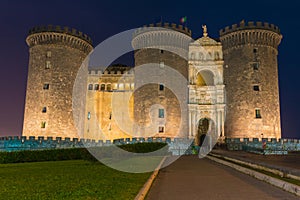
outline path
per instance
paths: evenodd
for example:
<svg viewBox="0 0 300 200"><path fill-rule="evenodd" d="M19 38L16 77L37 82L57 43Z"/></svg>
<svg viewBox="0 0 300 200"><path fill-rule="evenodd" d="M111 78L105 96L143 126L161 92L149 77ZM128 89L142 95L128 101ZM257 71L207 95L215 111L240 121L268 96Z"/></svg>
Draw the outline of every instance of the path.
<svg viewBox="0 0 300 200"><path fill-rule="evenodd" d="M207 159L200 159L196 156L182 156L175 162L169 166L161 170L153 184L146 199L149 200L166 200L170 199L175 200L199 200L225 200L245 199L250 200L268 200L275 199L285 200L299 199L294 195L286 192L280 189L258 180L249 176L236 171L228 167L219 164Z"/></svg>

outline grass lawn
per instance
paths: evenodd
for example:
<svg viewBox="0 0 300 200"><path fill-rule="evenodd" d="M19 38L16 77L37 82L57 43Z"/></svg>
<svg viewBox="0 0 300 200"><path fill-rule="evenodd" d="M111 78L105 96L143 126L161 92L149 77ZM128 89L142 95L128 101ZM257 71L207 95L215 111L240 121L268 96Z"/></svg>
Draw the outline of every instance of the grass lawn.
<svg viewBox="0 0 300 200"><path fill-rule="evenodd" d="M141 173L137 174L121 172L110 168L98 162L94 162L79 160L72 160L70 161L58 161L9 164L0 164L0 178L1 182L0 199L53 199L116 199L133 199L147 180L151 173Z"/></svg>

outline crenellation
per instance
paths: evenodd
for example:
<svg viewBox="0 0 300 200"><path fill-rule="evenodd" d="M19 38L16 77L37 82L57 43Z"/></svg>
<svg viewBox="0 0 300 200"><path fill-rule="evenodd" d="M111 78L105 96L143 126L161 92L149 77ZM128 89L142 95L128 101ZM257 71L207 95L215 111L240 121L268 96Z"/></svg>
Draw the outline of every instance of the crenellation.
<svg viewBox="0 0 300 200"><path fill-rule="evenodd" d="M246 21L241 21L239 25L235 24L234 23L231 27L227 26L219 31L220 36L221 36L234 32L244 30L248 30L263 29L275 32L279 34L280 34L280 30L277 25L276 27L274 24L270 24L266 22L263 23L259 21L257 22L250 21L247 23L244 22Z"/></svg>
<svg viewBox="0 0 300 200"><path fill-rule="evenodd" d="M262 26L262 22L261 21L257 21L256 24L257 27L261 28Z"/></svg>
<svg viewBox="0 0 300 200"><path fill-rule="evenodd" d="M61 26L57 26L50 25L46 26L39 26L33 27L33 28L29 30L29 35L39 33L43 33L47 32L52 33L62 33L74 36L79 38L87 42L91 45L92 45L92 41L91 38L79 31L73 28L71 29L68 27L64 27L62 30Z"/></svg>
<svg viewBox="0 0 300 200"><path fill-rule="evenodd" d="M160 23L162 22L154 24L153 23L146 25L143 26L143 28L139 28L135 31L134 36L136 36L145 32L151 31L151 28L155 28L153 27L159 28L163 28L172 29L179 32L183 33L189 36L191 36L192 33L191 30L186 27L183 27L183 25L178 25L174 23Z"/></svg>
<svg viewBox="0 0 300 200"><path fill-rule="evenodd" d="M248 24L249 29L250 28L254 28L255 26L254 27L254 22L253 21L249 21Z"/></svg>
<svg viewBox="0 0 300 200"><path fill-rule="evenodd" d="M43 141L44 140L44 136L38 136L38 140L41 141Z"/></svg>

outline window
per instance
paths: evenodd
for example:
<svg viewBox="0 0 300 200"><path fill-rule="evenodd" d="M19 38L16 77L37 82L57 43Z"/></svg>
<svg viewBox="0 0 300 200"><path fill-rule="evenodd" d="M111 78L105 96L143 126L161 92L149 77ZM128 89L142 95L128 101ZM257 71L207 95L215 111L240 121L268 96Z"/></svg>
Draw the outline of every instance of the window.
<svg viewBox="0 0 300 200"><path fill-rule="evenodd" d="M254 91L260 91L260 90L258 85L254 85L253 88Z"/></svg>
<svg viewBox="0 0 300 200"><path fill-rule="evenodd" d="M129 83L125 83L125 90L130 90L130 84Z"/></svg>
<svg viewBox="0 0 300 200"><path fill-rule="evenodd" d="M46 128L46 122L42 121L44 122L41 122L41 128L44 128L42 129Z"/></svg>
<svg viewBox="0 0 300 200"><path fill-rule="evenodd" d="M119 90L124 90L124 84L122 83L120 83L118 87Z"/></svg>
<svg viewBox="0 0 300 200"><path fill-rule="evenodd" d="M88 86L88 90L93 90L93 84L89 84Z"/></svg>
<svg viewBox="0 0 300 200"><path fill-rule="evenodd" d="M259 63L254 63L252 64L253 70L258 70L259 68Z"/></svg>
<svg viewBox="0 0 300 200"><path fill-rule="evenodd" d="M164 62L160 62L159 65L160 68L164 68Z"/></svg>
<svg viewBox="0 0 300 200"><path fill-rule="evenodd" d="M91 116L91 114L92 113L88 112L87 117L88 120L90 120Z"/></svg>
<svg viewBox="0 0 300 200"><path fill-rule="evenodd" d="M42 113L46 113L47 111L47 109L48 108L44 107L43 106Z"/></svg>
<svg viewBox="0 0 300 200"><path fill-rule="evenodd" d="M44 84L43 88L44 90L48 90L49 88L49 84Z"/></svg>
<svg viewBox="0 0 300 200"><path fill-rule="evenodd" d="M99 84L95 84L94 89L95 90L99 90Z"/></svg>
<svg viewBox="0 0 300 200"><path fill-rule="evenodd" d="M112 117L112 112L110 112L109 114L109 118L111 121Z"/></svg>
<svg viewBox="0 0 300 200"><path fill-rule="evenodd" d="M52 57L51 56L51 51L47 51L46 56L48 58Z"/></svg>
<svg viewBox="0 0 300 200"><path fill-rule="evenodd" d="M163 91L164 89L164 85L163 84L159 84L159 91Z"/></svg>
<svg viewBox="0 0 300 200"><path fill-rule="evenodd" d="M113 90L117 90L118 88L118 84L116 83L114 84L113 85Z"/></svg>
<svg viewBox="0 0 300 200"><path fill-rule="evenodd" d="M105 90L105 84L101 84L100 90L103 91Z"/></svg>
<svg viewBox="0 0 300 200"><path fill-rule="evenodd" d="M162 55L164 52L164 50L161 49L160 52Z"/></svg>
<svg viewBox="0 0 300 200"><path fill-rule="evenodd" d="M159 128L158 132L160 133L164 133L164 127L163 126L159 126Z"/></svg>
<svg viewBox="0 0 300 200"><path fill-rule="evenodd" d="M110 91L111 91L111 84L107 84L107 90Z"/></svg>
<svg viewBox="0 0 300 200"><path fill-rule="evenodd" d="M164 109L159 109L159 113L158 117L160 118L164 118Z"/></svg>
<svg viewBox="0 0 300 200"><path fill-rule="evenodd" d="M51 62L50 61L46 61L46 64L45 69L50 69L51 67Z"/></svg>
<svg viewBox="0 0 300 200"><path fill-rule="evenodd" d="M257 53L258 49L259 48L254 48L253 51L253 53Z"/></svg>
<svg viewBox="0 0 300 200"><path fill-rule="evenodd" d="M255 109L255 114L256 118L261 118L261 116L260 109Z"/></svg>

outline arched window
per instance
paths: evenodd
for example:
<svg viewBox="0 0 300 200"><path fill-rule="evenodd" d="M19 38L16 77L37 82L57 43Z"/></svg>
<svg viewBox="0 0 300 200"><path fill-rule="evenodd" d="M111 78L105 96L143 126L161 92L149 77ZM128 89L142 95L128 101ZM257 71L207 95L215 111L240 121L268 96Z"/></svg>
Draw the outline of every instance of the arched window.
<svg viewBox="0 0 300 200"><path fill-rule="evenodd" d="M88 90L93 90L93 84L89 84L88 86Z"/></svg>
<svg viewBox="0 0 300 200"><path fill-rule="evenodd" d="M107 84L107 91L111 91L111 84Z"/></svg>
<svg viewBox="0 0 300 200"><path fill-rule="evenodd" d="M130 90L130 85L131 84L127 83L125 85L125 90Z"/></svg>
<svg viewBox="0 0 300 200"><path fill-rule="evenodd" d="M118 89L118 85L119 84L115 83L113 84L113 88L111 89L116 90Z"/></svg>
<svg viewBox="0 0 300 200"><path fill-rule="evenodd" d="M95 84L94 89L95 90L99 90L99 84Z"/></svg>
<svg viewBox="0 0 300 200"><path fill-rule="evenodd" d="M103 91L105 90L105 84L101 84L100 90Z"/></svg>
<svg viewBox="0 0 300 200"><path fill-rule="evenodd" d="M122 83L120 83L118 87L119 90L124 90L124 84Z"/></svg>

